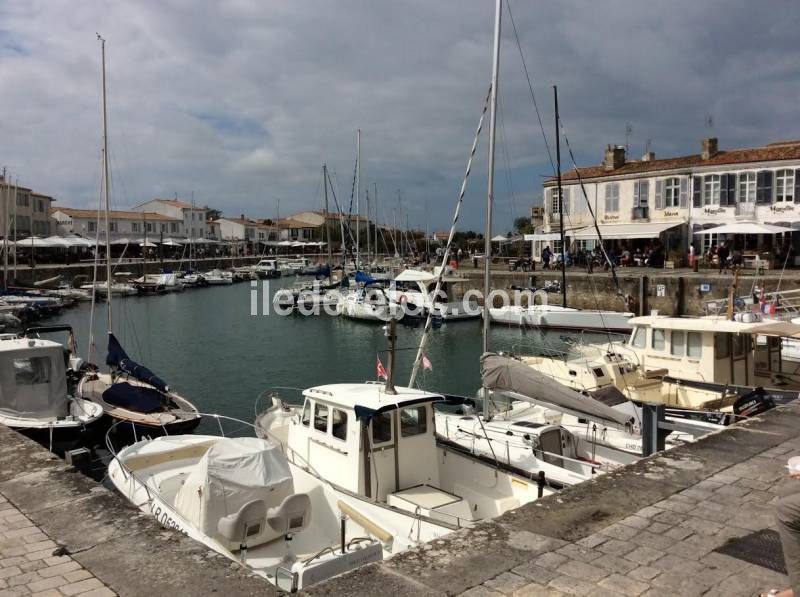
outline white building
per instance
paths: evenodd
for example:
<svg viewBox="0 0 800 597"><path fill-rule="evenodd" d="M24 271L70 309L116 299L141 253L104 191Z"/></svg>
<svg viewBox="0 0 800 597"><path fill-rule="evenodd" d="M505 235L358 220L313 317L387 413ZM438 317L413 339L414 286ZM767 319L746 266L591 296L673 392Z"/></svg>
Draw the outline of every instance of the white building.
<svg viewBox="0 0 800 597"><path fill-rule="evenodd" d="M164 238L184 237L183 221L157 213L130 211L115 211L109 212L110 239L127 237L136 240L147 237L155 242L163 233ZM60 235L67 235L76 234L90 239L96 236L99 222L100 235L103 239L105 235L105 215L101 213L99 219L97 210L66 208L56 208L51 211L51 215L56 225L56 233Z"/></svg>
<svg viewBox="0 0 800 597"><path fill-rule="evenodd" d="M629 245L660 243L665 247L668 259L684 255L693 239L699 252L704 251L713 243L721 240L700 232L705 228L738 221L751 221L783 225L799 231L793 234L796 245L800 238L800 141L775 143L763 147L720 151L716 138L703 139L700 154L658 160L651 152L639 160L627 161L624 148L608 145L601 165L568 171L562 174L564 231L572 251L592 248L597 238L592 215L593 211L604 240ZM550 245L557 254L560 250L559 234L562 216L555 178L545 181L543 195L545 214L542 234L533 235L534 254L538 256L545 245ZM745 239L745 247L766 244L778 247L792 240L788 238L769 238Z"/></svg>
<svg viewBox="0 0 800 597"><path fill-rule="evenodd" d="M221 240L236 241L254 241L258 238L256 231L258 226L258 222L245 218L243 214L240 218L228 218L224 217L214 221L213 225L218 227Z"/></svg>
<svg viewBox="0 0 800 597"><path fill-rule="evenodd" d="M186 237L190 239L201 239L206 237L207 226L206 221L206 207L197 207L183 201L167 199L154 199L133 207L133 211L157 213L182 222L182 228Z"/></svg>

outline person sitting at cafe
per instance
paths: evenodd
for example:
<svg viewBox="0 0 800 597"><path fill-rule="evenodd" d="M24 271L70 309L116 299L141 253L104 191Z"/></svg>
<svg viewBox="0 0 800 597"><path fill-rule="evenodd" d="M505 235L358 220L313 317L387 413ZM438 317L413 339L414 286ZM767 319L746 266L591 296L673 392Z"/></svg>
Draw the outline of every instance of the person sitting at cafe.
<svg viewBox="0 0 800 597"><path fill-rule="evenodd" d="M632 261L631 254L627 247L628 246L623 246L623 248L620 259L620 265L624 267L630 266Z"/></svg>

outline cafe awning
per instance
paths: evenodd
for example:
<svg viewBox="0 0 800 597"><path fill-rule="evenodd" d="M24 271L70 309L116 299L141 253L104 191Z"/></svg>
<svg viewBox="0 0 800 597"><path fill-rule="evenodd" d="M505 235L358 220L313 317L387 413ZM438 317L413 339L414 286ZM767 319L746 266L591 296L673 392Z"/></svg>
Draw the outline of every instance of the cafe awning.
<svg viewBox="0 0 800 597"><path fill-rule="evenodd" d="M763 234L770 235L793 232L791 228L750 221L740 221L702 230L696 231L695 234Z"/></svg>
<svg viewBox="0 0 800 597"><path fill-rule="evenodd" d="M643 222L639 223L619 224L599 224L598 228L603 239L634 239L655 238L665 231L683 225L683 222ZM594 225L577 230L572 235L573 240L599 239Z"/></svg>

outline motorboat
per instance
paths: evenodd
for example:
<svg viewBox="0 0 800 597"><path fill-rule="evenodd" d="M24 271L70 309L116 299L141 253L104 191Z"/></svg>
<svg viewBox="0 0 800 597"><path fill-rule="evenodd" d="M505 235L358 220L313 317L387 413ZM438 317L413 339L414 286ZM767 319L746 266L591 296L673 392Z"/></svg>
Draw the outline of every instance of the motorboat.
<svg viewBox="0 0 800 597"><path fill-rule="evenodd" d="M634 317L634 313L610 311L577 309L546 304L531 304L527 306L519 305L506 305L489 308L490 317L492 322L525 327L533 327L543 329L577 330L624 331L630 331L630 320Z"/></svg>
<svg viewBox="0 0 800 597"><path fill-rule="evenodd" d="M36 331L59 331L68 329L71 336L71 328L59 326L29 330L26 335L0 334L0 423L34 438L51 450L60 450L90 442L103 416L103 409L99 405L75 395L70 390L67 372L64 346L54 341L37 337Z"/></svg>
<svg viewBox="0 0 800 597"><path fill-rule="evenodd" d="M403 307L406 316L424 318L432 311L434 316L445 321L465 320L479 318L482 314L482 308L475 297L471 298L467 297L456 298L454 290L459 285L467 282L466 278L455 276L450 268L443 274L439 297L433 297L438 277L438 266L436 272L430 272L414 269L407 269L400 273L386 291L386 295L393 302Z"/></svg>
<svg viewBox="0 0 800 597"><path fill-rule="evenodd" d="M128 281L132 276L130 272L119 272L113 274L114 278L110 285L110 292L113 297L135 296L139 294L139 290L134 283ZM109 285L107 281L96 281L98 282L84 284L80 286L81 290L93 291L98 294L107 297L109 293Z"/></svg>
<svg viewBox="0 0 800 597"><path fill-rule="evenodd" d="M287 309L297 308L304 311L316 312L321 308L332 314L336 314L340 302L343 298L342 286L340 282L325 284L319 281L314 281L313 284L298 284L290 288L282 288L277 290L273 296L273 305L278 308Z"/></svg>
<svg viewBox="0 0 800 597"><path fill-rule="evenodd" d="M217 269L215 269L201 274L207 285L211 286L222 285L229 285L233 284L233 276L231 272L224 271Z"/></svg>
<svg viewBox="0 0 800 597"><path fill-rule="evenodd" d="M296 258L292 259L278 259L279 268L283 275L303 275L303 271L310 266L310 260L307 258Z"/></svg>
<svg viewBox="0 0 800 597"><path fill-rule="evenodd" d="M391 554L391 540L371 515L370 508L350 505L353 500L298 466L292 466L274 441L252 437L221 437L205 435L178 435L140 441L117 452L108 467L108 478L126 499L167 528L174 528L269 581L283 591L294 592L383 558L384 552ZM245 428L253 428L244 422L228 419Z"/></svg>
<svg viewBox="0 0 800 597"><path fill-rule="evenodd" d="M331 384L309 388L303 392L305 400L302 406L292 406L273 395L273 405L256 418L256 430L260 436L279 442L291 464L301 466L355 499L359 503L375 506L375 523L409 539L407 547L495 516L551 493L553 489L542 479L533 479L505 469L491 461L470 454L455 444L437 442L434 429L433 404L447 400L444 396L404 387L390 389L382 384L364 383L360 384Z"/></svg>
<svg viewBox="0 0 800 597"><path fill-rule="evenodd" d="M252 268L257 274L259 278L266 279L273 279L281 276L281 271L277 259L260 259Z"/></svg>
<svg viewBox="0 0 800 597"><path fill-rule="evenodd" d="M95 367L88 367L79 382L77 392L80 397L97 403L112 420L123 423L116 428L133 433L133 438L190 432L199 424L201 419L197 409L190 401L173 390L160 378L150 370L130 359L113 333L109 333L107 364L111 370L107 372L101 372Z"/></svg>
<svg viewBox="0 0 800 597"><path fill-rule="evenodd" d="M385 323L391 320L399 321L406 315L403 307L389 300L382 288L371 286L366 286L352 291L342 297L338 304L338 314L348 318L360 320Z"/></svg>
<svg viewBox="0 0 800 597"><path fill-rule="evenodd" d="M134 280L134 284L141 294L164 294L174 292L180 292L184 290L185 286L182 279L178 277L178 273L161 273L157 274L147 274Z"/></svg>

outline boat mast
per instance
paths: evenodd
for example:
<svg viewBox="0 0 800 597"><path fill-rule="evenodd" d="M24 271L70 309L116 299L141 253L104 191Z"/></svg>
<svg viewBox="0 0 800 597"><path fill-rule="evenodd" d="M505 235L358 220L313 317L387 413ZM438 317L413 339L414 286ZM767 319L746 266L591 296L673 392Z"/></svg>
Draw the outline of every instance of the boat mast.
<svg viewBox="0 0 800 597"><path fill-rule="evenodd" d="M327 166L324 162L322 166L323 179L324 201L324 227L325 239L327 246L328 264L329 270L332 266L332 250L328 217L329 213L327 177Z"/></svg>
<svg viewBox="0 0 800 597"><path fill-rule="evenodd" d="M370 202L369 189L367 188L365 189L366 211L366 225L367 247L367 267L371 262L371 242L370 219Z"/></svg>
<svg viewBox="0 0 800 597"><path fill-rule="evenodd" d="M560 131L557 86L553 86L554 95L555 115L556 151L557 183L557 189L559 201L560 238L561 244L561 274L562 306L567 308L566 268L565 219L565 203L563 197L563 193L561 177Z"/></svg>
<svg viewBox="0 0 800 597"><path fill-rule="evenodd" d="M3 172L4 194L4 215L3 222L4 226L3 235L3 253L4 257L3 264L3 288L7 290L8 266L8 241L7 237L9 228L8 224L9 212L10 206L9 208L10 186L6 177L6 170L4 167Z"/></svg>
<svg viewBox="0 0 800 597"><path fill-rule="evenodd" d="M490 310L491 256L492 249L491 242L494 178L497 98L498 90L502 4L502 0L496 0L492 72L490 102L490 120L488 162L488 174L485 235L484 244L485 251L484 268L484 299L482 349L484 354L489 351ZM489 406L488 391L483 387L483 408L484 420L488 421L491 417Z"/></svg>
<svg viewBox="0 0 800 597"><path fill-rule="evenodd" d="M360 129L357 129L357 142L356 173L356 252L355 259L356 271L360 270L360 171L361 167L360 160Z"/></svg>
<svg viewBox="0 0 800 597"><path fill-rule="evenodd" d="M103 122L103 189L105 213L106 267L107 297L107 330L110 335L112 332L112 292L111 269L109 211L110 213L109 196L108 142L107 127L107 107L106 84L105 53L105 40L97 33L97 37L101 42L102 78L102 100Z"/></svg>
<svg viewBox="0 0 800 597"><path fill-rule="evenodd" d="M13 235L14 243L18 240L17 231L17 196L19 185L19 181L17 176L15 183L14 198L12 202L12 213ZM14 279L16 279L17 269L17 257L16 244L14 244L14 248L13 259Z"/></svg>
<svg viewBox="0 0 800 597"><path fill-rule="evenodd" d="M375 254L375 260L377 263L379 258L378 255L379 251L378 238L378 222L379 218L378 211L377 188L377 184L373 182L373 198L374 202L375 224L374 240Z"/></svg>

